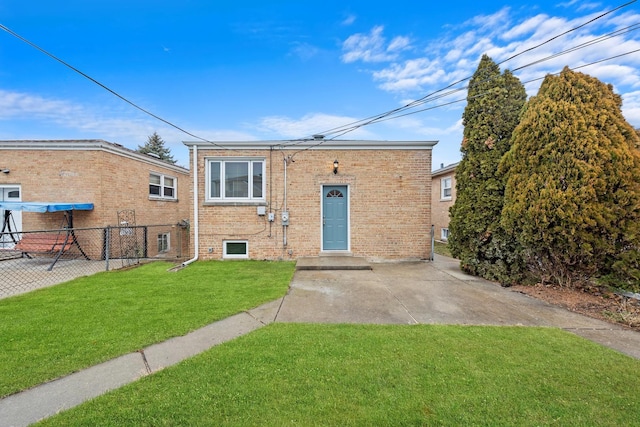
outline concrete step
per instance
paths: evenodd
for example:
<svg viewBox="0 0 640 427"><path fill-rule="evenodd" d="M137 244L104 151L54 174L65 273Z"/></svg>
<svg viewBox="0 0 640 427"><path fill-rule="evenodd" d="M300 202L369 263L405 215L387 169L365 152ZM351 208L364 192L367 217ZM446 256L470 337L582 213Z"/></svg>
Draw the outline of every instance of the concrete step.
<svg viewBox="0 0 640 427"><path fill-rule="evenodd" d="M371 266L365 258L350 256L320 256L318 257L303 257L298 259L296 265L296 270L372 270Z"/></svg>

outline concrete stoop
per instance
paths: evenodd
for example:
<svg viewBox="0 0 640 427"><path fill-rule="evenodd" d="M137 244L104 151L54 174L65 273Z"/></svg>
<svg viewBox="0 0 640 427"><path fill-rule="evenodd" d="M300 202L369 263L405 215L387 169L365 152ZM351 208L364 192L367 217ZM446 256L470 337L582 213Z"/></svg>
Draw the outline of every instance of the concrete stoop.
<svg viewBox="0 0 640 427"><path fill-rule="evenodd" d="M317 257L303 257L298 259L296 265L296 270L371 270L372 268L369 262L365 258L350 256L321 256Z"/></svg>

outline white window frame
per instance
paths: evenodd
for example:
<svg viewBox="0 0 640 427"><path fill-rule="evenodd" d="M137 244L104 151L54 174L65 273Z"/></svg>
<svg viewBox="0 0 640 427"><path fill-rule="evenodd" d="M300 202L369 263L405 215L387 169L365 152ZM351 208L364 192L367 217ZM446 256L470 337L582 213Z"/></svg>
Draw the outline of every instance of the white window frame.
<svg viewBox="0 0 640 427"><path fill-rule="evenodd" d="M449 233L449 229L445 227L441 228L441 240L446 241L448 241Z"/></svg>
<svg viewBox="0 0 640 427"><path fill-rule="evenodd" d="M452 198L452 178L453 177L449 176L441 179L441 200L451 200ZM449 189L449 195L445 195L445 190ZM448 186L444 186L447 182L448 180Z"/></svg>
<svg viewBox="0 0 640 427"><path fill-rule="evenodd" d="M223 259L249 259L249 245L248 240L223 240ZM241 243L245 244L246 250L245 254L227 254L227 245L230 243Z"/></svg>
<svg viewBox="0 0 640 427"><path fill-rule="evenodd" d="M155 172L149 172L149 197L152 199L177 200L177 189L178 181L177 177ZM152 194L151 189L152 185L159 187L159 194ZM152 177L159 177L159 184L151 182ZM168 185L166 182L168 180L173 180L173 186ZM172 189L173 195L168 195L167 189Z"/></svg>
<svg viewBox="0 0 640 427"><path fill-rule="evenodd" d="M170 233L158 233L157 237L158 245L158 253L164 253L169 252L171 248L170 237ZM166 237L166 246L165 248L163 244Z"/></svg>
<svg viewBox="0 0 640 427"><path fill-rule="evenodd" d="M218 157L214 158L206 158L206 182L205 189L207 202L231 202L238 203L265 202L266 184L266 165L265 158L247 157ZM226 165L230 163L248 163L248 178L250 178L250 182L247 182L248 190L248 197L226 197L225 181ZM212 163L220 163L220 192L219 196L212 196L211 175ZM253 172L255 164L260 164L262 171L261 196L254 196Z"/></svg>

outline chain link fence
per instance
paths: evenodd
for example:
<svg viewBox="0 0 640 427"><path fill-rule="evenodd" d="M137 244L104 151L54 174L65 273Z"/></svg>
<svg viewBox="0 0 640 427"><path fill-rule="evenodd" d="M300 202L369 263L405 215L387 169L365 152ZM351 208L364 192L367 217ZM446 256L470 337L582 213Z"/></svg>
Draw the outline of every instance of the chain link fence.
<svg viewBox="0 0 640 427"><path fill-rule="evenodd" d="M189 230L187 224L166 224L164 225L144 225L120 227L59 229L55 230L0 233L0 298L2 298L61 283L83 276L91 275L101 271L110 271L152 260L166 260L177 264L189 258Z"/></svg>

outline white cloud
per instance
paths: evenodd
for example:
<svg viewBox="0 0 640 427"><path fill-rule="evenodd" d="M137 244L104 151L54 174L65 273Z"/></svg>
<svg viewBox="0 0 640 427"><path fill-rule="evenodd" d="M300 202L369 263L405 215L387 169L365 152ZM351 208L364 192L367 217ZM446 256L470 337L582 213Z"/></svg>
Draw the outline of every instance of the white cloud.
<svg viewBox="0 0 640 427"><path fill-rule="evenodd" d="M342 47L343 51L342 59L345 63L349 63L358 61L369 62L382 62L391 61L397 58L397 52L407 47L409 43L408 39L404 37L396 37L388 46L386 40L382 35L384 28L383 26L375 26L369 34L365 34L359 33L352 35L345 40Z"/></svg>
<svg viewBox="0 0 640 427"><path fill-rule="evenodd" d="M519 55L500 66L512 69L522 82L533 81L527 85L528 94L534 95L543 77L549 73L558 73L565 65L574 68L640 49L640 32L630 31L613 38L599 40L602 36L638 22L640 15L634 12L620 12L606 16L584 27L559 37L555 37L600 15L603 11L593 12L585 16L570 18L537 13L531 16L517 17L510 8L505 7L492 14L480 15L466 21L456 28L457 32L453 32L436 40L421 40L414 34L411 41L412 50L403 50L402 57L389 55L381 26L375 27L369 35L358 34L351 36L343 46L345 62L372 62L385 60L393 63L373 70L368 70L381 89L406 96L413 94L418 99L431 90L437 90L451 82L469 77L475 70L482 54L487 54L498 63L517 54ZM613 85L621 92L637 89L640 85L640 54L635 53L593 65L580 70ZM583 48L567 52L565 51L595 40L599 42ZM421 54L411 56L415 51Z"/></svg>
<svg viewBox="0 0 640 427"><path fill-rule="evenodd" d="M479 15L468 20L464 25L467 25L478 28L478 30L495 34L501 33L503 28L508 28L510 24L510 7L505 7L497 12L489 15Z"/></svg>
<svg viewBox="0 0 640 427"><path fill-rule="evenodd" d="M636 128L640 128L640 91L634 91L632 92L628 92L622 96L623 100L623 104L622 108L623 114L629 123Z"/></svg>
<svg viewBox="0 0 640 427"><path fill-rule="evenodd" d="M298 119L282 116L270 116L262 118L257 129L262 132L274 135L274 138L291 138L310 137L309 131L314 129L316 133L343 126L355 122L360 119L351 117L331 115L319 113L309 113ZM371 139L373 134L367 128L361 128L348 134L350 138L356 138Z"/></svg>
<svg viewBox="0 0 640 427"><path fill-rule="evenodd" d="M47 119L60 120L66 119L70 116L75 116L82 113L82 108L67 101L62 100L48 99L32 94L0 90L0 119L35 117Z"/></svg>
<svg viewBox="0 0 640 427"><path fill-rule="evenodd" d="M408 37L398 36L393 39L387 48L387 51L390 52L401 51L406 49L410 47L410 40Z"/></svg>
<svg viewBox="0 0 640 427"><path fill-rule="evenodd" d="M432 85L443 82L445 76L445 72L438 62L431 61L426 58L421 58L407 61L401 64L393 64L389 67L373 73L375 80L382 81L380 87L391 92L405 92L411 90L419 90L426 85Z"/></svg>
<svg viewBox="0 0 640 427"><path fill-rule="evenodd" d="M516 25L509 30L502 34L502 39L507 40L511 40L515 38L523 36L536 31L539 26L549 19L548 15L540 14L528 19L517 25Z"/></svg>
<svg viewBox="0 0 640 427"><path fill-rule="evenodd" d="M296 56L303 60L308 60L312 58L318 54L319 50L318 48L314 46L307 43L302 43L296 42L291 50L291 54Z"/></svg>
<svg viewBox="0 0 640 427"><path fill-rule="evenodd" d="M357 18L355 15L351 14L349 15L340 23L344 26L349 26L353 24L356 20Z"/></svg>

